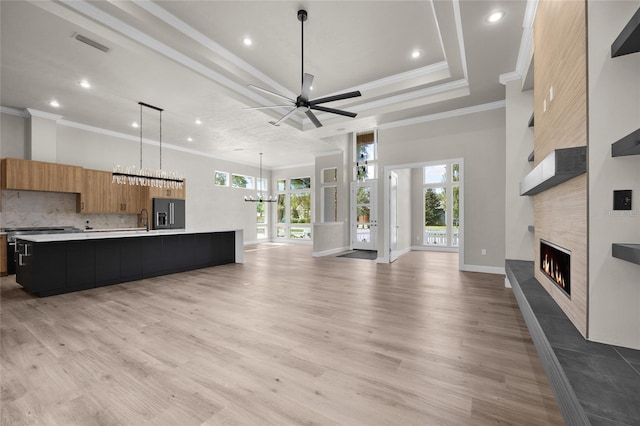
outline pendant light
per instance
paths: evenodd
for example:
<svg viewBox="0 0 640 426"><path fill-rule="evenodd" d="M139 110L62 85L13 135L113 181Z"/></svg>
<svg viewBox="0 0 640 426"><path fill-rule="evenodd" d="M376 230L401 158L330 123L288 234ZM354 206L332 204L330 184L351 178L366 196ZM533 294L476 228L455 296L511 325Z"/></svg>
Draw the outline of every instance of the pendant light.
<svg viewBox="0 0 640 426"><path fill-rule="evenodd" d="M174 172L169 172L162 170L162 115L163 109L143 102L137 102L140 106L140 121L139 125L140 133L140 167L136 169L136 166L124 167L117 165L113 166L112 177L112 183L165 188L182 189L184 185L184 176ZM149 108L159 112L159 153L160 157L159 164L159 169L155 170L143 168L142 158L143 154L143 136L142 115L143 107Z"/></svg>
<svg viewBox="0 0 640 426"><path fill-rule="evenodd" d="M272 196L267 195L263 195L263 191L259 190L257 193L256 197L250 196L245 196L244 199L247 202L277 202L277 198ZM262 181L262 159L263 153L259 153L260 157L260 176L257 187Z"/></svg>

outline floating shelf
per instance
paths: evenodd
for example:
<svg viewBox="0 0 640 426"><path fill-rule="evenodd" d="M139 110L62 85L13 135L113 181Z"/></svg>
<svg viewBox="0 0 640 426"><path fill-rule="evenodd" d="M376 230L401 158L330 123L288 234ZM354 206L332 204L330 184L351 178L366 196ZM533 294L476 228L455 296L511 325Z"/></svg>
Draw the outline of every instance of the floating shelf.
<svg viewBox="0 0 640 426"><path fill-rule="evenodd" d="M529 154L528 159L528 161L531 162L533 162L535 158L534 155L534 151L533 151Z"/></svg>
<svg viewBox="0 0 640 426"><path fill-rule="evenodd" d="M639 8L618 36L611 46L611 56L612 58L628 54L640 52L640 8Z"/></svg>
<svg viewBox="0 0 640 426"><path fill-rule="evenodd" d="M578 147L559 149L553 151L538 164L524 179L520 184L520 196L529 196L537 194L562 183L586 172L587 163L586 160L586 146Z"/></svg>
<svg viewBox="0 0 640 426"><path fill-rule="evenodd" d="M640 155L640 129L639 129L613 143L611 149L611 156L614 157L634 155Z"/></svg>
<svg viewBox="0 0 640 426"><path fill-rule="evenodd" d="M640 244L632 244L612 243L612 256L616 258L640 265Z"/></svg>
<svg viewBox="0 0 640 426"><path fill-rule="evenodd" d="M534 115L533 112L528 122L528 127L533 128L534 126Z"/></svg>

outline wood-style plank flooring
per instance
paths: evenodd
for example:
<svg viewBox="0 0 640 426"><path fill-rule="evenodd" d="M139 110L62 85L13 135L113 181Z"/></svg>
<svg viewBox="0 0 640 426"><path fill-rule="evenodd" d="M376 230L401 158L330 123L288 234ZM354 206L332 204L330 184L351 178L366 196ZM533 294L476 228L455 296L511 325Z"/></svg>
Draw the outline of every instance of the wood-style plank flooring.
<svg viewBox="0 0 640 426"><path fill-rule="evenodd" d="M412 251L389 266L365 260L330 257L312 259L310 246L265 244L247 247L245 262L41 299L28 295L11 277L1 279L1 425L321 425L558 425L564 422L511 291L504 288L504 276L457 271L457 254Z"/></svg>

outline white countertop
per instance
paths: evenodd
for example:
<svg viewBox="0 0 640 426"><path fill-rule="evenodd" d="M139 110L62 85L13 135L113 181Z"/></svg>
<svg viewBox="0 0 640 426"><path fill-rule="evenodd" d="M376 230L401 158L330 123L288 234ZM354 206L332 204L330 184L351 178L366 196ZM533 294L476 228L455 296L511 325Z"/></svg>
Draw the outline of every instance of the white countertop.
<svg viewBox="0 0 640 426"><path fill-rule="evenodd" d="M146 230L130 231L87 232L56 234L45 234L26 236L16 236L16 238L21 240L40 243L43 242L51 242L72 241L91 240L120 238L143 237L148 236L171 235L225 232L233 232L242 231L239 229L225 229L221 230L205 229L177 229L175 230L152 230L147 232Z"/></svg>

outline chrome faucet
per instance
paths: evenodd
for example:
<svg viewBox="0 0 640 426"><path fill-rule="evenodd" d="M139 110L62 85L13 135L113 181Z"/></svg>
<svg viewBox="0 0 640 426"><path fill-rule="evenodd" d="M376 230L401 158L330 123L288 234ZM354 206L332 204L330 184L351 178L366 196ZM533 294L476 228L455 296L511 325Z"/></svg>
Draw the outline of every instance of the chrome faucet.
<svg viewBox="0 0 640 426"><path fill-rule="evenodd" d="M147 209L145 208L144 208L140 211L141 221L143 218L142 216L144 212L146 214L144 218L145 219L146 231L149 232L149 214Z"/></svg>

